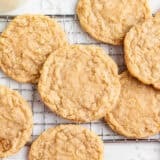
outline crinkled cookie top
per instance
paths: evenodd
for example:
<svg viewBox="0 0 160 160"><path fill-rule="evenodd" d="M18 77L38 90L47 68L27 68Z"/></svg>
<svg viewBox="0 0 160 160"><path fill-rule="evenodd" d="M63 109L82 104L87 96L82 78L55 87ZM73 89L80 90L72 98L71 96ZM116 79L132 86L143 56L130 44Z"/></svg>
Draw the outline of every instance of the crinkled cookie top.
<svg viewBox="0 0 160 160"><path fill-rule="evenodd" d="M127 66L131 74L137 78L144 83L149 85L153 85L155 88L160 89L160 13L157 13L156 16L149 19L144 22L144 23L137 25L130 30L127 34L124 45L125 51L125 58Z"/></svg>
<svg viewBox="0 0 160 160"><path fill-rule="evenodd" d="M51 52L67 44L67 42L65 34L61 27L55 20L50 18L46 16L38 15L23 15L17 17L12 21L10 23L3 33L1 34L0 39L0 66L3 71L9 76L15 80L19 82L24 82L37 83L39 78L41 69L43 64Z"/></svg>
<svg viewBox="0 0 160 160"><path fill-rule="evenodd" d="M51 54L45 63L43 67L41 76L39 82L38 86L38 90L41 96L42 100L51 110L55 112L62 117L71 120L79 122L88 122L94 120L102 118L105 114L107 109L110 109L111 106L114 106L118 98L120 91L120 84L118 74L118 69L116 63L106 54L104 50L98 47L94 46L76 45L65 47L58 50Z"/></svg>
<svg viewBox="0 0 160 160"><path fill-rule="evenodd" d="M32 115L31 110L27 102L20 96L18 92L12 90L6 87L0 86L0 158L12 155L18 152L25 144L29 139L31 134L32 128Z"/></svg>
<svg viewBox="0 0 160 160"><path fill-rule="evenodd" d="M127 33L132 26L142 21L151 16L150 10L148 4L148 0L79 0L77 7L77 12L80 22L81 25L86 32L96 39L105 43L108 43L116 45L122 44L126 33Z"/></svg>
<svg viewBox="0 0 160 160"><path fill-rule="evenodd" d="M54 128L51 128L41 134L33 143L30 150L29 155L29 160L102 160L103 158L103 143L98 136L86 129L80 126L72 125L61 125Z"/></svg>
<svg viewBox="0 0 160 160"><path fill-rule="evenodd" d="M142 83L136 79L131 76L128 72L125 72L120 75L121 91L117 105L113 107L112 111L108 112L107 113L105 118L107 123L108 123L113 130L125 136L133 138L142 138L151 136L159 133L160 131L160 91L158 91L153 88Z"/></svg>

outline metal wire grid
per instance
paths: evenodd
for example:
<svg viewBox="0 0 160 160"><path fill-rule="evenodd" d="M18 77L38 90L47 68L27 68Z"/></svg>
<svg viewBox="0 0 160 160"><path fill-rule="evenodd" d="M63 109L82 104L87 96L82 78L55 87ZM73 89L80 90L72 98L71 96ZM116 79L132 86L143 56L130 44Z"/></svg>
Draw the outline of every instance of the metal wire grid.
<svg viewBox="0 0 160 160"><path fill-rule="evenodd" d="M21 95L25 98L32 107L33 114L34 118L34 126L31 141L26 145L30 145L31 142L42 132L48 128L51 127L55 126L59 124L75 124L70 121L69 121L62 119L53 113L42 103L38 94L36 90L36 86L35 86L28 84L21 84L14 81L9 78L1 72L0 73L0 84L5 85L15 90L19 91ZM77 17L74 15L64 15L66 16L58 15L55 16L49 15L52 19L54 16L57 20L63 27L68 36L68 39L70 43L83 44L92 44L100 46L106 50L109 54L117 63L121 72L123 69L124 71L125 67L123 56L123 51L121 46L113 46L100 43L94 40L81 30ZM102 139L105 143L109 143L130 142L136 141L145 142L160 142L160 135L157 135L148 139L142 139L138 140L134 139L128 139L124 137L118 135L112 131L107 126L102 119L99 121L82 124L81 125L86 127L98 134ZM0 16L0 34L10 21L15 17L13 16Z"/></svg>

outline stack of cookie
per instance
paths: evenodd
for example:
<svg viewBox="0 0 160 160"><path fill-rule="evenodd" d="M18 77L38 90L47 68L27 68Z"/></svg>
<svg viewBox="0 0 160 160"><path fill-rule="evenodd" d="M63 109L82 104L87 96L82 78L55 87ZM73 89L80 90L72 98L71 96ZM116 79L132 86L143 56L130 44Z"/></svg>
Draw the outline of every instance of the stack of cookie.
<svg viewBox="0 0 160 160"><path fill-rule="evenodd" d="M91 45L70 45L62 28L55 20L45 16L35 15L23 15L15 18L1 35L0 40L0 66L3 72L13 79L19 82L38 84L38 91L43 102L56 114L64 118L78 123L89 122L103 118L116 133L132 138L141 138L150 136L160 132L160 90L160 73L160 55L158 52L160 49L160 13L152 18L148 5L147 0L79 0L77 7L77 13L82 27L93 37L102 42L117 45L122 44L124 39L125 57L128 70L119 75L117 65L112 59L102 48ZM68 160L103 160L103 144L99 137L90 131L77 125L61 125L54 128L50 128L39 136L32 146L29 155L29 160ZM16 92L8 88L0 86L0 130L4 131L0 133L0 157L5 157L13 154L19 151L22 146L27 142L31 134L32 126L32 114L26 101ZM133 78L130 73L134 76Z"/></svg>

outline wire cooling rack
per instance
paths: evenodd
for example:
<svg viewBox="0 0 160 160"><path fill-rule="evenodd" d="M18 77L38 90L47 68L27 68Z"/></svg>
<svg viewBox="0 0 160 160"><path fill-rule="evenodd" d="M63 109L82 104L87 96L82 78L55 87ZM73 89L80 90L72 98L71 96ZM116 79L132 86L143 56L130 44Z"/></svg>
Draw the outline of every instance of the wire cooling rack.
<svg viewBox="0 0 160 160"><path fill-rule="evenodd" d="M62 124L74 124L70 121L67 121L63 119L62 119L53 113L42 103L38 94L36 90L36 86L35 86L28 84L21 84L14 81L9 78L1 72L0 73L0 84L5 85L15 90L18 90L23 97L27 100L32 107L33 114L34 118L34 126L31 140L28 144L27 142L28 147L34 139L45 130L50 127L57 126L55 125ZM53 16L49 15L52 19L54 16L57 20L63 27L68 36L68 39L70 43L79 44L92 44L97 45L105 49L108 54L116 61L119 67L120 72L124 70L126 68L124 63L122 46L117 46L107 45L96 41L91 38L85 33L81 30L77 17L78 16L72 15L64 15L66 16L59 15ZM107 126L103 120L82 124L81 125L86 127L98 134L102 139L105 143L120 143L137 141L140 142L160 142L160 135L157 135L148 139L138 139L140 140L132 139L128 139L124 137L120 136L115 133ZM9 21L10 21L15 17L13 16L0 16L0 32L2 32L6 26L7 26Z"/></svg>

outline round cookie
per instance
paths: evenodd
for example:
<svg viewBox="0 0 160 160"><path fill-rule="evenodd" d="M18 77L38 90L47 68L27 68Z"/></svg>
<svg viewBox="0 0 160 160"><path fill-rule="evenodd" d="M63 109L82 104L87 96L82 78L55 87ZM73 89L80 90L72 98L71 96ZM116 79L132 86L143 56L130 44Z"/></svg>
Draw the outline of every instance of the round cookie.
<svg viewBox="0 0 160 160"><path fill-rule="evenodd" d="M160 91L155 90L155 89L150 86L145 85L136 79L130 76L128 72L125 72L120 75L121 91L117 105L113 107L111 111L107 112L105 119L106 121L113 130L124 136L132 138L142 138L151 136L158 133L160 130Z"/></svg>
<svg viewBox="0 0 160 160"><path fill-rule="evenodd" d="M38 85L38 90L43 101L51 110L59 115L64 118L78 122L87 122L99 119L103 117L108 109L115 104L118 98L120 91L120 84L118 74L118 69L116 63L106 54L104 50L98 47L89 45L90 46L80 45L72 45L60 49L51 54L45 63L42 70L40 79Z"/></svg>
<svg viewBox="0 0 160 160"><path fill-rule="evenodd" d="M77 12L80 22L81 25L86 32L96 39L105 43L107 43L115 45L119 45L123 43L123 40L125 35L129 30L132 26L142 21L151 16L150 11L148 4L148 0L95 0L79 0L77 7Z"/></svg>
<svg viewBox="0 0 160 160"><path fill-rule="evenodd" d="M6 157L14 154L18 152L25 144L29 139L31 135L33 122L32 121L32 113L27 102L19 95L19 93L8 88L3 86L0 86L0 158Z"/></svg>
<svg viewBox="0 0 160 160"><path fill-rule="evenodd" d="M69 160L102 160L103 158L103 143L99 137L97 135L85 128L77 125L61 125L54 128L51 128L41 134L33 143L30 150L29 155L29 160L40 160L45 159L60 160L64 159Z"/></svg>
<svg viewBox="0 0 160 160"><path fill-rule="evenodd" d="M156 16L149 19L144 22L144 23L137 25L130 30L127 34L124 43L125 54L125 58L128 69L133 76L137 78L144 83L149 85L153 85L155 88L160 89L160 38L160 33L159 35L160 27L160 14L159 12Z"/></svg>
<svg viewBox="0 0 160 160"><path fill-rule="evenodd" d="M39 15L23 15L15 18L1 35L0 38L0 66L4 73L5 73L12 78L17 81L26 83L28 82L33 83L37 83L39 78L41 69L43 64L51 52L67 44L67 42L65 34L61 27L55 20L45 16Z"/></svg>

